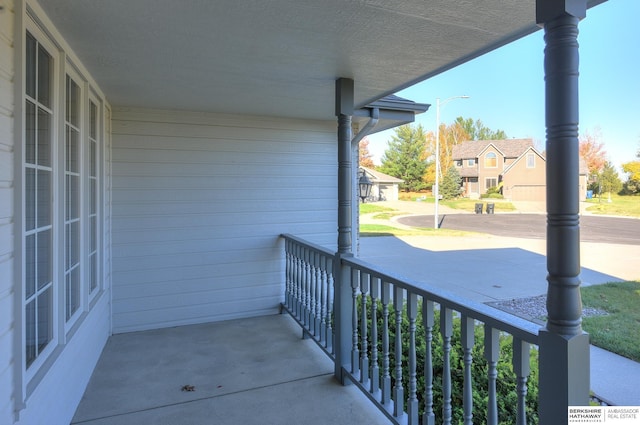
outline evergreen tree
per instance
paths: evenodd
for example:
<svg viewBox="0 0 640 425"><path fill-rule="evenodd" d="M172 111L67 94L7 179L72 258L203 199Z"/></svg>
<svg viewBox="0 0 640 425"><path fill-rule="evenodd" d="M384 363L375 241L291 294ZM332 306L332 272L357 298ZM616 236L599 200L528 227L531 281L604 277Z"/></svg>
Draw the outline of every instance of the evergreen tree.
<svg viewBox="0 0 640 425"><path fill-rule="evenodd" d="M452 199L458 197L460 193L461 182L462 180L460 175L456 167L449 167L441 183L439 193L442 195L443 199Z"/></svg>
<svg viewBox="0 0 640 425"><path fill-rule="evenodd" d="M425 186L423 179L427 167L425 150L426 142L425 133L422 125L412 126L408 124L394 129L395 134L389 142L387 150L385 151L381 160L382 165L377 169L381 172L404 180L404 183L399 187L405 191L417 191L423 189Z"/></svg>

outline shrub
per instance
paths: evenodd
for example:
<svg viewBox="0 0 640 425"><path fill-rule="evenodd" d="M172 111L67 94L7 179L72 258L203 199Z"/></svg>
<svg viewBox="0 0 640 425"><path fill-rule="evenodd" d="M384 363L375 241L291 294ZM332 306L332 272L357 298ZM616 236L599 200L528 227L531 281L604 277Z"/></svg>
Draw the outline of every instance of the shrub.
<svg viewBox="0 0 640 425"><path fill-rule="evenodd" d="M504 197L502 194L498 193L486 193L480 195L480 198L485 199L489 198L496 199L503 199Z"/></svg>
<svg viewBox="0 0 640 425"><path fill-rule="evenodd" d="M511 335L500 335L500 355L497 367L498 376L496 384L499 424L503 425L516 423L517 401L517 385L512 363L513 348ZM475 343L472 351L473 423L486 423L488 394L488 365L484 356L484 329L482 325L475 325ZM452 424L463 423L463 387L464 361L459 318L454 318L453 334L451 340L452 347L450 356L452 389L451 388ZM442 384L443 363L442 338L440 331L439 311L436 311L432 333L433 397L433 410L437 418L441 418L443 405ZM425 358L426 342L425 332L421 317L422 306L419 301L416 326L417 395L419 403L419 415L423 414L425 408L424 397L425 386L423 368ZM532 347L530 361L531 372L528 378L526 404L527 424L538 424L538 351ZM408 392L409 372L408 368L409 332L409 323L405 306L401 330L403 337L402 379L406 395ZM390 304L389 309L389 344L390 354L389 364L393 387L395 380L395 353L394 349L395 325L395 315ZM383 323L382 312L382 304L378 303L377 313L378 329L378 363L382 370L382 344L381 339ZM371 360L371 337L370 298L367 302L368 320L368 355ZM358 310L362 309L359 301Z"/></svg>

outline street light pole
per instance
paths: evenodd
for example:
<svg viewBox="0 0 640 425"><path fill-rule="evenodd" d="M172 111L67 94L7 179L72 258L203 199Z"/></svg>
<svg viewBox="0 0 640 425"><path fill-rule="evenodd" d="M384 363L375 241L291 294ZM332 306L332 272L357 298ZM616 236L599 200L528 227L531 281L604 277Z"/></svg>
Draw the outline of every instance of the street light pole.
<svg viewBox="0 0 640 425"><path fill-rule="evenodd" d="M440 123L440 107L455 99L468 99L469 96L464 95L462 96L456 96L448 98L441 103L439 98L436 99L436 138L435 161L435 183L433 192L435 196L434 221L434 229L439 229L439 216L438 212L439 202L439 191L440 169L440 152L439 143L440 131L439 127Z"/></svg>
<svg viewBox="0 0 640 425"><path fill-rule="evenodd" d="M439 203L439 172L440 168L439 153L439 140L440 132L439 128L440 120L440 100L438 97L436 100L436 137L435 160L435 183L433 192L435 197L434 220L434 229L438 229L439 227L438 211Z"/></svg>

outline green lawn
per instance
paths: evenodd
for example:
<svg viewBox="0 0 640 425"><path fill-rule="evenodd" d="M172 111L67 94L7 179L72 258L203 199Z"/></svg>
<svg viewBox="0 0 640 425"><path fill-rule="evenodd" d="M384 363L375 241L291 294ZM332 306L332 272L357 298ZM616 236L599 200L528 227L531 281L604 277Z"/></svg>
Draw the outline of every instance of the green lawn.
<svg viewBox="0 0 640 425"><path fill-rule="evenodd" d="M360 214L367 214L381 212L389 212L396 211L395 209L387 207L384 207L374 203L361 203L360 205L359 203L360 210Z"/></svg>
<svg viewBox="0 0 640 425"><path fill-rule="evenodd" d="M640 196L621 196L613 194L611 196L611 203L608 202L608 195L604 194L601 199L599 198L594 198L586 201L589 203L594 205L588 207L587 211L595 214L614 215L623 216L640 217Z"/></svg>
<svg viewBox="0 0 640 425"><path fill-rule="evenodd" d="M494 212L499 212L514 211L515 209L514 205L510 202L499 199L493 199L489 198L485 199L475 200L464 198L459 199L451 200L445 200L441 201L441 204L451 208L469 211L475 211L475 203L483 203L483 211L486 211L486 203L494 203Z"/></svg>
<svg viewBox="0 0 640 425"><path fill-rule="evenodd" d="M583 329L590 334L591 343L606 350L611 351L636 361L640 362L640 281L629 281L627 282L616 282L586 287L581 288L583 306L597 308L605 311L609 314L603 316L583 317Z"/></svg>
<svg viewBox="0 0 640 425"><path fill-rule="evenodd" d="M374 224L360 224L360 237L388 236L459 236L474 235L477 233L446 229L420 228L413 228L409 229L393 227L393 226Z"/></svg>

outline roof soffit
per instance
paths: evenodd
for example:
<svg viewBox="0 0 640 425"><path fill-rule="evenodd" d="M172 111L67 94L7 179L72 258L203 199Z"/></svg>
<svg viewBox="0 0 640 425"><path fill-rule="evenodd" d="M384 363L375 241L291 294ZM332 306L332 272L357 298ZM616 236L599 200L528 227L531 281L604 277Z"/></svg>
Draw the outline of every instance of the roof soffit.
<svg viewBox="0 0 640 425"><path fill-rule="evenodd" d="M362 0L357 2L302 0L229 0L182 2L163 0L113 0L102 2L88 2L81 0L46 0L40 5L115 106L142 107L297 117L315 119L331 119L334 114L334 82L339 76L355 80L355 107L359 108L536 30L535 17L535 0L485 0L481 2L465 0Z"/></svg>

